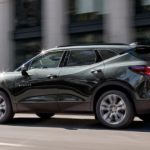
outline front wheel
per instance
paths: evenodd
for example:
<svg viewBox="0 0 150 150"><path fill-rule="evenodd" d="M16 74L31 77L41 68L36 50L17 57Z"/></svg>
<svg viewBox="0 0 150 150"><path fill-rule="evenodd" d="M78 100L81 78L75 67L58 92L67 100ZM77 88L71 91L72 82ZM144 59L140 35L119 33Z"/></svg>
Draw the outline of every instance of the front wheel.
<svg viewBox="0 0 150 150"><path fill-rule="evenodd" d="M13 118L14 114L12 110L12 107L9 99L5 93L1 91L0 92L0 123L3 124L1 123L6 123L7 122Z"/></svg>
<svg viewBox="0 0 150 150"><path fill-rule="evenodd" d="M114 129L127 127L133 120L134 116L134 111L131 103L127 96L122 92L120 91L114 90L110 90L112 91L108 91L101 95L96 105L96 115L99 121L104 125L110 128L114 128Z"/></svg>
<svg viewBox="0 0 150 150"><path fill-rule="evenodd" d="M48 119L52 117L53 115L54 117L54 113L36 113L36 115L42 119Z"/></svg>

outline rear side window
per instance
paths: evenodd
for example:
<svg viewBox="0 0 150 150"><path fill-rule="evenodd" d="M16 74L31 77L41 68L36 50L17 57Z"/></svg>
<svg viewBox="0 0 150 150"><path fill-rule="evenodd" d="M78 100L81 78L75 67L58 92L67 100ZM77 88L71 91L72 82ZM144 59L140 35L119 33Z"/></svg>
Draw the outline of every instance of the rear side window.
<svg viewBox="0 0 150 150"><path fill-rule="evenodd" d="M79 66L86 65L90 65L96 62L97 58L96 54L94 50L73 50L75 51L71 51L70 54L69 58L68 59L66 67L67 66Z"/></svg>
<svg viewBox="0 0 150 150"><path fill-rule="evenodd" d="M103 60L105 60L113 57L119 54L117 54L117 53L111 50L99 50L99 52Z"/></svg>

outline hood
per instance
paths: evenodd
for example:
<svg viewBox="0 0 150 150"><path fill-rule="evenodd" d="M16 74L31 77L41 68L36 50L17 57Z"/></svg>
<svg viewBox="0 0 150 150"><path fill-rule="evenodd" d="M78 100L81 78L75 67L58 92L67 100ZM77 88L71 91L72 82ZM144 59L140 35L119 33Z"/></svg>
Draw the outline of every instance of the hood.
<svg viewBox="0 0 150 150"><path fill-rule="evenodd" d="M18 78L21 74L21 72L14 71L16 72L4 72L0 73L0 83L1 81L10 80L8 81Z"/></svg>

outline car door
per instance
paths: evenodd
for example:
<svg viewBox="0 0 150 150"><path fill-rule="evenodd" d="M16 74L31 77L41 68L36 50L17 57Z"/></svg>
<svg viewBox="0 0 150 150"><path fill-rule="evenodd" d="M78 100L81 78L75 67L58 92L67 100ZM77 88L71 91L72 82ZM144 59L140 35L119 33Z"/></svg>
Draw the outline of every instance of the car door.
<svg viewBox="0 0 150 150"><path fill-rule="evenodd" d="M23 76L19 79L18 80L16 86L16 90L15 92L17 96L16 97L19 106L22 110L29 111L44 112L56 112L59 110L57 100L58 102L58 89L57 87L59 83L59 79L58 77L60 69L59 70L59 65L62 59L64 51L53 51L55 52L50 52L40 56L32 61L29 65L28 70L27 72L28 76Z"/></svg>
<svg viewBox="0 0 150 150"><path fill-rule="evenodd" d="M60 94L59 101L59 106L63 112L81 112L90 111L90 102L94 88L99 84L99 83L104 78L103 73L104 66L102 61L101 63L101 59L100 55L98 55L97 51L90 49L73 49L68 52L68 55L65 60L66 61L63 67L61 67L60 72L60 83L61 87L59 89L59 96Z"/></svg>

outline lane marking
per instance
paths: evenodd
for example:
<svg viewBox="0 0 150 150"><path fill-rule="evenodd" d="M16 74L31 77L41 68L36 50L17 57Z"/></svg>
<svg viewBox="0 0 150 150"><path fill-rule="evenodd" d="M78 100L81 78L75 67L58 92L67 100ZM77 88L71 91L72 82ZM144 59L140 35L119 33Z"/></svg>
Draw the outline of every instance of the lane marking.
<svg viewBox="0 0 150 150"><path fill-rule="evenodd" d="M4 146L15 147L25 147L25 145L19 144L7 143L0 143L0 146Z"/></svg>

